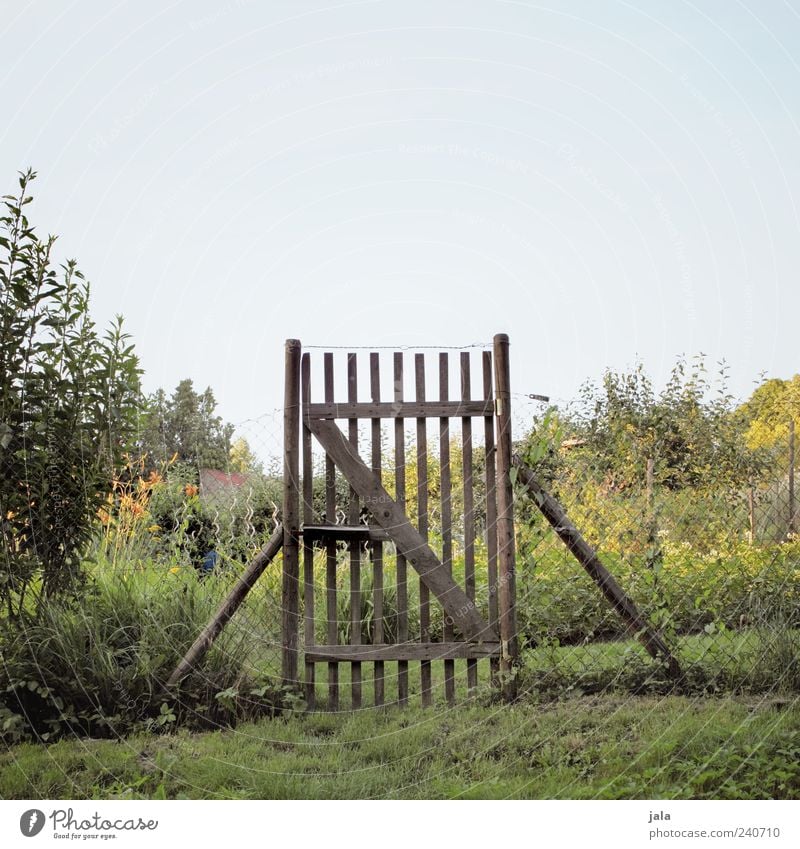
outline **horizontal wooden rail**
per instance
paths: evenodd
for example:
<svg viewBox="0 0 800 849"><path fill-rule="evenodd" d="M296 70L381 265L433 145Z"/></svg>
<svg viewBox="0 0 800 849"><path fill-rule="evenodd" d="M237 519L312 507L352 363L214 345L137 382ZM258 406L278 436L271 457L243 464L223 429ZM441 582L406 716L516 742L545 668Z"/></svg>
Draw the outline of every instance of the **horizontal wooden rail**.
<svg viewBox="0 0 800 849"><path fill-rule="evenodd" d="M303 415L305 420L325 419L381 419L443 417L481 417L494 414L493 400L471 400L469 401L409 401L387 402L310 403L304 408Z"/></svg>
<svg viewBox="0 0 800 849"><path fill-rule="evenodd" d="M192 669L198 665L222 630L241 604L260 576L279 553L283 545L283 528L279 525L266 544L248 565L217 611L171 674L165 687L168 691L173 690L176 686Z"/></svg>
<svg viewBox="0 0 800 849"><path fill-rule="evenodd" d="M309 542L324 541L357 541L386 542L391 539L385 530L364 525L304 525L300 533L305 541Z"/></svg>
<svg viewBox="0 0 800 849"><path fill-rule="evenodd" d="M408 643L369 645L326 645L306 646L305 651L306 662L343 661L403 661L457 659L474 659L500 656L500 642L480 643L457 642L439 643L426 643L406 642Z"/></svg>

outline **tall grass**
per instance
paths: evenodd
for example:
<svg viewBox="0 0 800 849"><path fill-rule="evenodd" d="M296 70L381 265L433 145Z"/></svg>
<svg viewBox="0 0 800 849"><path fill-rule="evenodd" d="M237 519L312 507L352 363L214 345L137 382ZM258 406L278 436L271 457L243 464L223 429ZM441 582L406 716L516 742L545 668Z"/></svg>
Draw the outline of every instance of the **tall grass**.
<svg viewBox="0 0 800 849"><path fill-rule="evenodd" d="M241 700L219 699L221 691L256 689L261 693L261 706L274 702L271 680L254 671L253 660L257 655L262 669L266 632L259 641L247 627L226 628L209 653L201 669L184 682L179 703L169 699L162 688L166 678L217 607L228 583L223 579L199 582L192 569L179 569L174 572L149 570L120 573L100 570L94 575L81 602L54 601L44 606L36 620L0 624L3 630L0 651L0 728L4 736L14 739L32 735L46 740L65 733L112 737L126 732L140 723L159 728L179 721L203 725L230 722L242 709ZM248 708L257 709L258 698Z"/></svg>

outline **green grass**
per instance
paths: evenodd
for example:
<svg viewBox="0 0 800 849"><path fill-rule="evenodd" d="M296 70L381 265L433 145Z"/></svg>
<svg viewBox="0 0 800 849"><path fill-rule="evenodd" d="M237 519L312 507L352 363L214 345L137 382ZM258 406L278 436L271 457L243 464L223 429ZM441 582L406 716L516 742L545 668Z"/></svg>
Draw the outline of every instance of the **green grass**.
<svg viewBox="0 0 800 849"><path fill-rule="evenodd" d="M353 713L319 713L240 725L237 730L166 735L138 734L117 741L63 740L52 745L20 744L0 755L0 798L9 798L592 798L800 798L800 700L705 699L602 696L538 704L529 699L512 706L462 703L455 708L365 710Z"/></svg>
<svg viewBox="0 0 800 849"><path fill-rule="evenodd" d="M685 676L676 685L681 694L703 695L721 693L767 693L791 695L800 692L800 630L775 627L684 636L675 639L674 650ZM522 682L524 688L558 698L566 692L588 693L615 692L662 694L673 690L676 684L667 678L662 665L652 660L638 641L629 639L592 643L582 646L544 646L523 652Z"/></svg>

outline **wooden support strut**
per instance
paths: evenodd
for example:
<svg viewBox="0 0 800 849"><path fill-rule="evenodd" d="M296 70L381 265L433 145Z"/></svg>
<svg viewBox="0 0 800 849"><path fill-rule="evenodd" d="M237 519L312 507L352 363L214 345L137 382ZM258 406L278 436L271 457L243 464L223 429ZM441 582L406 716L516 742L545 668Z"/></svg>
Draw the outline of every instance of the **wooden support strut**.
<svg viewBox="0 0 800 849"><path fill-rule="evenodd" d="M676 678L681 674L680 666L661 636L641 615L633 602L620 587L612 575L601 562L597 554L569 519L560 503L539 484L533 472L515 456L514 461L517 471L517 480L525 486L538 508L570 551L591 577L628 627L629 631L637 637L654 658L660 656L667 662L670 676Z"/></svg>
<svg viewBox="0 0 800 849"><path fill-rule="evenodd" d="M510 478L512 446L510 399L509 340L507 334L497 334L493 341L496 399L496 484L497 516L498 612L500 636L503 649L500 660L501 685L504 698L509 702L516 697L516 678L514 672L514 664L519 655L518 646L516 607L516 583L513 485Z"/></svg>
<svg viewBox="0 0 800 849"><path fill-rule="evenodd" d="M299 587L300 583L299 564L300 494L300 402L301 346L299 339L288 339L285 345L284 443L283 462L283 500L284 550L282 584L282 681L285 686L296 687L298 682L299 630Z"/></svg>
<svg viewBox="0 0 800 849"><path fill-rule="evenodd" d="M169 677L166 686L167 691L173 690L177 685L193 668L197 667L219 634L230 620L258 579L282 548L284 537L283 528L278 526L267 543L250 563L213 616Z"/></svg>

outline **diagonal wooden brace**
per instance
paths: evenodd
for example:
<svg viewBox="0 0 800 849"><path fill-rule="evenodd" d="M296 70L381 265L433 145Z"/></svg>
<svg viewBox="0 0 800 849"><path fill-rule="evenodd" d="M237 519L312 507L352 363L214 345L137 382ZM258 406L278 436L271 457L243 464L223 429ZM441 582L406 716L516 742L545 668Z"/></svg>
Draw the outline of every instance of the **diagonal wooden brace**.
<svg viewBox="0 0 800 849"><path fill-rule="evenodd" d="M659 632L641 615L633 601L625 593L600 560L596 552L586 541L570 520L560 503L538 483L534 474L519 458L515 457L514 462L517 469L517 479L525 487L539 509L569 550L597 585L602 593L624 621L629 631L638 637L653 658L662 657L667 664L671 677L678 678L681 674L680 666Z"/></svg>
<svg viewBox="0 0 800 849"><path fill-rule="evenodd" d="M332 420L312 420L307 423L311 431L370 511L378 525L384 529L397 548L418 573L422 581L441 603L446 614L467 640L478 642L498 642L498 636L480 614L474 602L469 599L408 519L400 505L391 498L376 475L369 469Z"/></svg>
<svg viewBox="0 0 800 849"><path fill-rule="evenodd" d="M191 670L198 666L213 643L244 600L247 595L261 575L282 549L284 536L283 528L279 525L263 548L248 565L217 611L171 674L166 685L166 691L172 691Z"/></svg>

